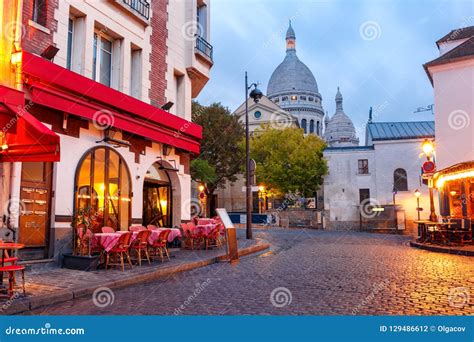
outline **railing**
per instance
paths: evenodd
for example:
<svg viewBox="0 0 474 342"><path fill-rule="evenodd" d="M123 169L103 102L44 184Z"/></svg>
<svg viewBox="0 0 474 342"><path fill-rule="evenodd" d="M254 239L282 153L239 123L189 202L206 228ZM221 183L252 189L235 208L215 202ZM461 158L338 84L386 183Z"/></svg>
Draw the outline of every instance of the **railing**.
<svg viewBox="0 0 474 342"><path fill-rule="evenodd" d="M122 0L124 4L125 4L131 8L132 10L136 12L143 17L148 20L150 16L150 5L149 1L145 0Z"/></svg>
<svg viewBox="0 0 474 342"><path fill-rule="evenodd" d="M195 47L197 50L201 52L212 60L213 60L213 46L209 43L202 37L198 35L196 35L196 43Z"/></svg>

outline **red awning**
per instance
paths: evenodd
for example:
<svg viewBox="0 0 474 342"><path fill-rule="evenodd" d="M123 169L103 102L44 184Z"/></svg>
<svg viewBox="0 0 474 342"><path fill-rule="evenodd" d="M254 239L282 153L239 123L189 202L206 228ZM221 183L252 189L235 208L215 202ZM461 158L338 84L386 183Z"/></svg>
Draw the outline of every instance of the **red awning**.
<svg viewBox="0 0 474 342"><path fill-rule="evenodd" d="M6 150L0 150L0 162L56 162L60 160L60 139L58 135L50 130L28 112L25 108L23 93L7 87L0 86L0 127L6 138L5 142L8 147Z"/></svg>
<svg viewBox="0 0 474 342"><path fill-rule="evenodd" d="M102 116L109 125L128 132L193 153L199 153L202 136L202 128L198 125L118 91L27 52L23 52L22 69L27 78L27 82L31 90L31 98L32 102L61 111L72 114L92 120L97 119Z"/></svg>

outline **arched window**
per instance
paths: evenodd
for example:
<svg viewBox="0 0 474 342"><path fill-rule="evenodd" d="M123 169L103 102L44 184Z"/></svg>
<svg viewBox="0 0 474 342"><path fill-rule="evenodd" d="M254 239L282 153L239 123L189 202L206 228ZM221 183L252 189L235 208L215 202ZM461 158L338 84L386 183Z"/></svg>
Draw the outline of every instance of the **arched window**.
<svg viewBox="0 0 474 342"><path fill-rule="evenodd" d="M399 168L394 171L394 189L398 191L408 191L407 177L407 173L405 169Z"/></svg>
<svg viewBox="0 0 474 342"><path fill-rule="evenodd" d="M317 135L320 135L320 123L318 120L316 126L316 131Z"/></svg>
<svg viewBox="0 0 474 342"><path fill-rule="evenodd" d="M310 133L314 133L314 120L310 120Z"/></svg>
<svg viewBox="0 0 474 342"><path fill-rule="evenodd" d="M301 122L301 128L303 128L305 135L307 132L307 121L306 119L302 119Z"/></svg>
<svg viewBox="0 0 474 342"><path fill-rule="evenodd" d="M92 224L91 225L92 232L99 232L103 226L110 226L117 230L127 230L130 224L131 188L131 181L129 171L123 158L114 150L108 147L97 147L89 151L84 155L79 164L76 172L75 199L75 212L79 209L85 209L90 210Z"/></svg>

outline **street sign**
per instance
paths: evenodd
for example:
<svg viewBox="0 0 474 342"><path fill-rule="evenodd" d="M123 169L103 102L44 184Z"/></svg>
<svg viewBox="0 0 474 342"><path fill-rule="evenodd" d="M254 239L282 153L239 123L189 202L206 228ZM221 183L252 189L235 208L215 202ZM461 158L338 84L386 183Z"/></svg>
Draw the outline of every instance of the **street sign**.
<svg viewBox="0 0 474 342"><path fill-rule="evenodd" d="M434 162L430 161L427 161L423 163L422 169L424 174L429 174L434 173L435 169L436 171L436 166Z"/></svg>

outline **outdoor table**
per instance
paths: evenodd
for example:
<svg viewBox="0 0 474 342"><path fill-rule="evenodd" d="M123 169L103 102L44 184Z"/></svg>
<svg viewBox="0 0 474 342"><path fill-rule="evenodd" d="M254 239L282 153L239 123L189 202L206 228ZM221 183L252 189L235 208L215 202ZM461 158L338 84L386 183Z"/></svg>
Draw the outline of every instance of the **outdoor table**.
<svg viewBox="0 0 474 342"><path fill-rule="evenodd" d="M152 244L163 230L170 230L170 233L168 237L168 242L172 242L177 238L181 238L182 234L180 230L175 228L153 228L155 229L151 229L152 233L149 238L149 243Z"/></svg>
<svg viewBox="0 0 474 342"><path fill-rule="evenodd" d="M2 250L1 266L4 267L5 253L7 250L11 250L11 251L20 249L24 248L24 244L19 243L15 243L3 242L1 243L0 244L0 250ZM0 272L0 286L3 286L3 272Z"/></svg>
<svg viewBox="0 0 474 342"><path fill-rule="evenodd" d="M197 224L198 225L203 225L214 224L216 223L214 219L206 218L199 218Z"/></svg>
<svg viewBox="0 0 474 342"><path fill-rule="evenodd" d="M204 224L202 225L196 225L196 230L200 231L204 236L208 236L211 232L216 226L215 224Z"/></svg>
<svg viewBox="0 0 474 342"><path fill-rule="evenodd" d="M439 222L427 220L417 220L413 222L417 224L418 224L418 228L419 240L421 240L426 241L427 233L427 226L439 225Z"/></svg>
<svg viewBox="0 0 474 342"><path fill-rule="evenodd" d="M116 244L123 232L116 232L112 233L97 233L93 235L92 244L94 246L100 245L106 252L109 252Z"/></svg>

